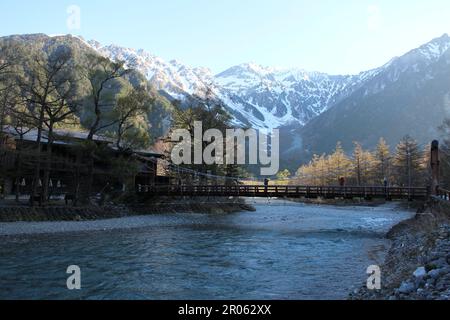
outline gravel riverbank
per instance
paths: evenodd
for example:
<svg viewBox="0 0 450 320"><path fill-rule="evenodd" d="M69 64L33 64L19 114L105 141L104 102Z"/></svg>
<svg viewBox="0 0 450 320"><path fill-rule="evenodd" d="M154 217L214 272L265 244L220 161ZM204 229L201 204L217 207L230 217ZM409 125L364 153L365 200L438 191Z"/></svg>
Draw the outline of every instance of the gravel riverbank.
<svg viewBox="0 0 450 320"><path fill-rule="evenodd" d="M242 211L254 211L254 208L239 199L215 198L190 200L190 199L177 200L161 198L146 202L137 201L131 204L111 204L103 206L98 206L94 205L83 207L75 207L55 204L43 207L31 207L24 205L18 205L13 203L5 204L0 204L0 222L4 223L13 222L36 222L59 221L91 221L109 219L140 215L162 214L183 212L192 213L219 214L230 213Z"/></svg>
<svg viewBox="0 0 450 320"><path fill-rule="evenodd" d="M350 299L357 300L450 300L450 203L438 200L433 200L413 218L397 225L386 235L393 242L384 264L381 266L382 278L382 289L377 291L370 291L364 286L350 295Z"/></svg>
<svg viewBox="0 0 450 320"><path fill-rule="evenodd" d="M0 236L14 236L27 235L50 234L73 232L81 232L104 231L135 229L151 227L163 227L166 222L153 219L149 216L157 214L166 214L179 215L182 220L186 215L193 214L227 214L233 212L254 211L254 207L244 204L229 204L196 203L198 204L172 205L161 206L157 209L145 210L144 208L140 208L139 212L132 211L128 208L119 208L115 207L111 213L106 213L95 219L91 211L86 210L93 219L69 219L61 220L61 216L57 216L54 220L50 220L47 215L45 220L28 221L0 222ZM173 222L167 221L168 226ZM36 217L31 214L30 219ZM66 216L69 213L65 212Z"/></svg>

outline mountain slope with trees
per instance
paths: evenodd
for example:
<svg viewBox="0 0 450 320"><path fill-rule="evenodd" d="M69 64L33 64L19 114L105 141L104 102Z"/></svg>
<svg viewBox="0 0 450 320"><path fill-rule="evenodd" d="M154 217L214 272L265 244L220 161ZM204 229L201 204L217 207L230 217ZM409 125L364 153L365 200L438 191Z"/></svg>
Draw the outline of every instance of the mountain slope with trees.
<svg viewBox="0 0 450 320"><path fill-rule="evenodd" d="M350 153L353 146L353 141L359 141L365 148L373 148L377 143L380 137L384 137L389 144L394 144L406 135L410 135L422 145L440 137L439 128L445 118L450 117L450 38L447 34L399 58L393 60L388 67L365 85L347 98L309 123L305 127L292 130L288 133L296 138L297 146L293 149L288 147L291 159L300 155L306 160L314 154L319 154L330 151L335 146L337 141L342 141L343 149Z"/></svg>
<svg viewBox="0 0 450 320"><path fill-rule="evenodd" d="M95 161L102 158L114 169L110 173L111 177L121 176L120 180L134 188L132 168L137 167L133 159L127 156L133 150L150 147L153 139L165 133L161 127L162 118L170 117L171 105L152 89L145 78L122 61L111 61L92 50L79 39L70 36L60 37L50 37L44 35L14 36L0 39L0 122L2 129L0 136L3 142L3 130L14 131L22 138L25 133L33 132L36 147L28 151L36 163L27 175L31 178L30 205L38 200L40 204L49 202L51 192L54 152L57 129L68 129L76 132L85 131L87 137L73 146L74 155L72 173L71 190L75 205L78 201L88 203L93 193ZM13 172L2 172L1 177L8 175L13 177L17 191L21 174L21 150L17 155ZM112 149L105 153L103 146L97 142L108 136L110 141L115 141L116 152Z"/></svg>
<svg viewBox="0 0 450 320"><path fill-rule="evenodd" d="M92 131L90 127L95 116L95 96L92 100L88 98L97 88L93 88L91 80L96 81L98 76L95 66L102 68L107 67L113 62L102 56L81 39L70 35L50 37L43 34L35 34L31 35L17 35L0 38L0 46L6 59L15 65L15 72L33 74L32 64L39 60L44 61L57 51L65 50L70 53L73 61L71 68L72 76L76 81L76 86L74 94L79 105L75 113L79 121L80 129L86 129ZM129 70L119 77L114 77L101 89L103 109L116 105L117 99L125 94L141 89L149 94L152 100L151 106L146 113L134 118L133 131L147 140L147 144L153 139L163 135L169 130L172 107L170 102L150 85L145 77L137 71L133 70L133 64L123 65L122 63L121 68ZM118 131L117 110L109 109L104 116L101 123L97 125L101 132L105 134L115 135ZM110 126L104 127L109 123L114 123Z"/></svg>

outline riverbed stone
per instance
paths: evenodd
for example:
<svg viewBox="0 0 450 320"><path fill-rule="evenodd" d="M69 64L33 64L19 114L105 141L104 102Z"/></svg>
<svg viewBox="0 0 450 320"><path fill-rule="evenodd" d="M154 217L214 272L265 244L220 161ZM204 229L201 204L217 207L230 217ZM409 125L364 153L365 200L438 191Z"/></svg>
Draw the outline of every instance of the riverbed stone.
<svg viewBox="0 0 450 320"><path fill-rule="evenodd" d="M423 277L419 277L421 278L416 278L414 284L415 282L415 288L419 288L424 286L427 283L425 282Z"/></svg>
<svg viewBox="0 0 450 320"><path fill-rule="evenodd" d="M426 289L429 289L435 285L435 279L430 278L428 279L427 280L425 286Z"/></svg>
<svg viewBox="0 0 450 320"><path fill-rule="evenodd" d="M441 274L442 273L442 269L434 269L430 271L429 271L427 275L431 278L433 279L437 279Z"/></svg>
<svg viewBox="0 0 450 320"><path fill-rule="evenodd" d="M413 272L414 277L418 278L422 278L426 276L427 274L426 269L425 271L425 267L419 267L419 269L418 267L414 273Z"/></svg>
<svg viewBox="0 0 450 320"><path fill-rule="evenodd" d="M413 292L414 290L415 292L415 287L413 283L404 281L406 282L403 282L399 289L399 293L404 294L408 294Z"/></svg>

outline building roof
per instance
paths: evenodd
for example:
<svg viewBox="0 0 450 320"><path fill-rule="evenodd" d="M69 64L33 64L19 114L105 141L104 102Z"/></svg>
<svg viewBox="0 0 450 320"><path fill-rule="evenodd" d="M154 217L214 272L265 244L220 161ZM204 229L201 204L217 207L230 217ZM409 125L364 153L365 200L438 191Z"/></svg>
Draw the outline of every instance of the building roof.
<svg viewBox="0 0 450 320"><path fill-rule="evenodd" d="M86 140L89 134L88 132L82 131L66 130L60 129L56 129L53 131L55 142L53 143L70 144L69 140ZM37 141L38 131L36 128L32 129L24 128L17 130L13 127L8 125L4 125L2 131L2 132L14 137L16 140L21 138L24 140L33 142ZM111 143L114 141L107 137L98 135L94 135L93 141L107 143ZM41 143L48 143L48 131L44 130L43 129L42 134Z"/></svg>
<svg viewBox="0 0 450 320"><path fill-rule="evenodd" d="M86 140L88 136L88 132L84 131L65 130L61 129L55 129L54 132L54 144L61 145L72 145L76 141L82 141ZM32 129L24 128L20 131L16 130L13 126L6 125L2 127L2 132L12 137L17 140L21 139L25 141L33 142L37 142L38 130L36 129ZM104 136L98 135L94 135L93 140L95 142L104 144L109 145L110 149L117 150L116 146L113 146L114 140L110 138ZM164 156L163 155L152 150L132 150L132 152L141 156L146 157L160 158ZM44 130L42 134L41 143L48 143L48 131ZM21 136L21 132L23 133Z"/></svg>
<svg viewBox="0 0 450 320"><path fill-rule="evenodd" d="M126 149L121 151L126 153L133 154L143 158L149 157L154 158L160 158L164 157L164 155L155 151L151 149L144 150L142 149L138 149L134 150L130 149ZM109 147L111 148L111 149L117 152L119 152L119 149L114 145L113 145Z"/></svg>

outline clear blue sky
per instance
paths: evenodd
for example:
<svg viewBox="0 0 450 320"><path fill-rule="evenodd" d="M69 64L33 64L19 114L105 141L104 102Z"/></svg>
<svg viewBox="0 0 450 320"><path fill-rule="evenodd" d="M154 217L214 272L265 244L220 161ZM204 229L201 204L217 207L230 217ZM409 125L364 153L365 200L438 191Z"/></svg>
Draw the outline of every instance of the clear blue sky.
<svg viewBox="0 0 450 320"><path fill-rule="evenodd" d="M70 0L0 0L0 35L31 33L64 34L71 33L108 44L112 43L128 47L144 49L167 60L177 59L191 66L206 66L217 72L240 63L253 62L268 66L297 67L336 74L353 73L379 66L390 59L445 33L450 33L450 0L444 0L141 0ZM69 28L67 24L67 8L71 5L77 5L81 10L80 29Z"/></svg>

